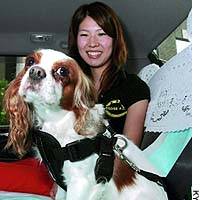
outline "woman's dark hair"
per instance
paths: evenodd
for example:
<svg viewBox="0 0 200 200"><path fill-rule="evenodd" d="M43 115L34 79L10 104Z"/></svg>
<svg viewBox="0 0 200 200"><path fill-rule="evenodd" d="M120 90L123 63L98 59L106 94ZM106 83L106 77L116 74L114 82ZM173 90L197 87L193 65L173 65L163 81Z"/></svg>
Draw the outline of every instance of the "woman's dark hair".
<svg viewBox="0 0 200 200"><path fill-rule="evenodd" d="M115 79L117 73L126 62L127 58L127 47L125 41L121 24L118 17L115 13L110 7L105 4L101 2L95 2L90 4L85 4L81 6L77 9L72 17L71 24L69 28L68 43L68 51L69 55L77 60L83 70L87 75L91 77L91 72L90 68L83 60L80 56L77 46L77 38L78 34L79 26L86 16L90 16L109 36L113 38L113 49L111 57L111 63L104 71L101 78L101 83L99 92L102 92L110 87Z"/></svg>

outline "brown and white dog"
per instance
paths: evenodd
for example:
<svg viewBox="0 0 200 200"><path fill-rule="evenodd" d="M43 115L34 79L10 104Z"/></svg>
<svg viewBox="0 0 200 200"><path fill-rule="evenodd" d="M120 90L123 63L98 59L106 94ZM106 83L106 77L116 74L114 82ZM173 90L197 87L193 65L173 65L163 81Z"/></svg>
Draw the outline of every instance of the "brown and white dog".
<svg viewBox="0 0 200 200"><path fill-rule="evenodd" d="M82 138L95 136L101 128L104 122L103 117L104 111L102 105L95 105L95 92L92 84L79 67L75 60L60 52L49 49L44 49L36 51L26 58L25 67L11 83L5 95L5 107L10 119L10 132L7 147L11 147L18 155L23 156L24 154L31 145L29 141L28 130L34 126L41 127L41 130L50 133L60 142L61 146L65 146L66 144ZM89 200L119 200L137 200L166 200L167 196L163 188L151 181L136 173L129 167L124 164L117 158L115 160L113 177L108 183L102 184L97 184L95 178L94 169L98 155L94 154L85 159L77 162L64 161L63 173L67 187L67 192L59 188L55 199L80 200L86 199ZM146 170L155 172L142 153L134 144L128 140L128 146L127 150L136 164Z"/></svg>

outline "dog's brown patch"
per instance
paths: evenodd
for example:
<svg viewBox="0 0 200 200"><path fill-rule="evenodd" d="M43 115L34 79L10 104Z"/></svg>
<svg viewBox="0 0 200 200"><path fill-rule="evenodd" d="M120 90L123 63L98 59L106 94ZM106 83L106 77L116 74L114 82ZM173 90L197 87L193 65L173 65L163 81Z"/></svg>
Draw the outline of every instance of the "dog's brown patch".
<svg viewBox="0 0 200 200"><path fill-rule="evenodd" d="M39 64L42 56L42 53L36 52L32 52L34 53L30 54L26 57L25 65L26 71L27 69L27 68L34 64Z"/></svg>
<svg viewBox="0 0 200 200"><path fill-rule="evenodd" d="M54 63L52 71L52 74L57 82L61 82L63 87L63 93L62 98L60 104L63 109L68 110L72 110L74 106L74 94L75 88L77 84L78 80L78 73L77 68L73 60L62 60L64 61L59 61ZM66 69L67 73L65 76L63 76L57 73L57 70L62 67Z"/></svg>
<svg viewBox="0 0 200 200"><path fill-rule="evenodd" d="M124 188L123 187L132 185L136 182L134 182L135 177L136 179L135 172L133 169L123 162L118 158L116 157L115 161L114 168L113 178L119 192L120 191Z"/></svg>

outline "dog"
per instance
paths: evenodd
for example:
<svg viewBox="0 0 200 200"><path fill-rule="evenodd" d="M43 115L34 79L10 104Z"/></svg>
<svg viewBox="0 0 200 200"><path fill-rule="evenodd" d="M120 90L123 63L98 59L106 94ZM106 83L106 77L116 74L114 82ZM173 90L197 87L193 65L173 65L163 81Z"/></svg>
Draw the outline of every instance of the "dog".
<svg viewBox="0 0 200 200"><path fill-rule="evenodd" d="M5 108L10 120L10 131L7 144L7 148L11 147L16 154L22 157L31 146L28 133L31 127L39 127L41 130L53 135L59 142L62 147L71 142L85 138L91 138L95 136L105 128L104 109L102 105L95 104L96 100L95 90L93 84L89 79L82 71L75 60L63 53L50 49L41 49L35 51L26 58L25 65L21 72L17 75L16 79L11 82L5 94ZM103 183L96 183L94 170L98 154L93 154L82 160L75 162L65 161L62 171L67 189L67 193L58 186L58 190L56 195L56 199L75 200L80 200L84 199L91 200L109 200L113 199L120 200L166 200L167 196L163 188L156 183L147 179L133 170L116 156L114 163L113 175L110 181ZM151 165L145 159L141 151L130 140L126 139L129 148L127 150L136 164L146 170L155 171Z"/></svg>

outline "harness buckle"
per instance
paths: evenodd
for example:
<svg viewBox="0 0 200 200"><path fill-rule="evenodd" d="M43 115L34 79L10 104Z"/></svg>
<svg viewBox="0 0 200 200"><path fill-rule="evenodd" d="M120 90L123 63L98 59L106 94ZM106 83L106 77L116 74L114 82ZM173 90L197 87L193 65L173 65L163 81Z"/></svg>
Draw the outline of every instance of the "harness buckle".
<svg viewBox="0 0 200 200"><path fill-rule="evenodd" d="M114 148L114 149L117 153L120 159L133 169L134 171L139 172L140 172L140 170L128 157L124 155L123 151L127 146L128 145L126 139L123 137L119 135L117 135L113 136L117 138L117 141L113 148Z"/></svg>

